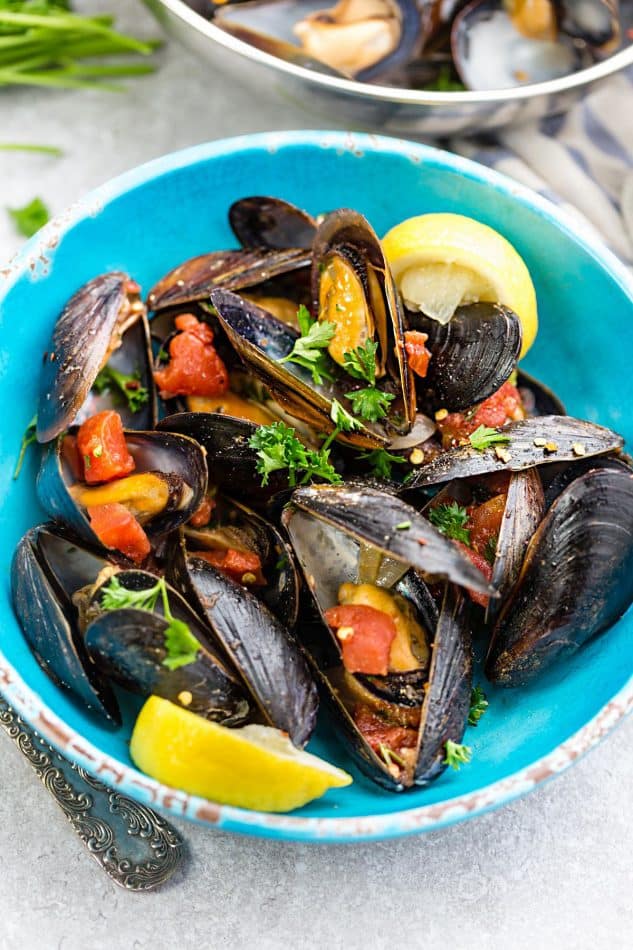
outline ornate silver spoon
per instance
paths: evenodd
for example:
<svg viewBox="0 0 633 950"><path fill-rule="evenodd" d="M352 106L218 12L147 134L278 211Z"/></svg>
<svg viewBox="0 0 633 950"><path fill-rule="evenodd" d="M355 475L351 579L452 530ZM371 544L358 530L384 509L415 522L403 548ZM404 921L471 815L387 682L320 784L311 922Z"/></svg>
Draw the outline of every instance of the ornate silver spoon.
<svg viewBox="0 0 633 950"><path fill-rule="evenodd" d="M106 786L66 759L30 728L0 695L0 725L13 740L62 810L89 853L116 884L128 890L143 891L154 889L169 879L180 865L185 853L184 842L176 830L163 818L146 806L137 803Z"/></svg>

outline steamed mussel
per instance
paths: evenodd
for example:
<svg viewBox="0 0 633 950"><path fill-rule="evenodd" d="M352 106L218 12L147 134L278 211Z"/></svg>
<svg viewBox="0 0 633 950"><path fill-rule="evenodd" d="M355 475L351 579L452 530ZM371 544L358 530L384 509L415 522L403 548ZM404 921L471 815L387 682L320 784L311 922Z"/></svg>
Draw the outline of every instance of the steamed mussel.
<svg viewBox="0 0 633 950"><path fill-rule="evenodd" d="M237 797L203 777L229 768L231 788L242 781L239 762L193 755L197 775L187 777L189 751L203 732L213 749L240 749L275 758L282 786L295 766L312 768L315 760L301 750L316 728L319 695L338 737L364 776L392 793L427 784L470 760L467 732L487 703L473 686L473 669L499 687L520 687L547 669L563 676L565 659L613 625L633 601L633 472L620 435L603 426L567 415L558 397L518 365L537 332L536 296L525 263L496 232L456 215L423 215L393 228L382 242L364 216L346 208L313 215L278 197L250 196L232 203L228 220L242 248L206 252L170 271L149 293L150 322L135 284L121 272L103 275L87 283L63 310L45 361L39 419L44 450L36 492L52 523L30 529L18 546L10 572L15 610L41 669L83 706L119 729L132 694L146 700L132 746L137 764L169 785L178 759L177 784L190 792L258 806L258 777L250 772L248 795ZM423 43L440 44L450 25L427 3L420 32ZM482 242L469 259L446 252L452 227L473 239L473 225ZM321 790L351 781L327 763L320 763ZM148 394L136 413L122 391L130 382ZM514 280L496 280L488 258L499 255ZM154 393L163 418L154 421Z"/></svg>

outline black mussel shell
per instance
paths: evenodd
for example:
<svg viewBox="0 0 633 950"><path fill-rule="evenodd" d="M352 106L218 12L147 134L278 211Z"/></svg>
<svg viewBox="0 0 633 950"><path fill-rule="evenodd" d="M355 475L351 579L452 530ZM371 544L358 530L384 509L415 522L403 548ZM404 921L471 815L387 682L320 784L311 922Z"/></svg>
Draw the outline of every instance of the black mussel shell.
<svg viewBox="0 0 633 950"><path fill-rule="evenodd" d="M121 717L117 701L107 679L92 662L86 650L71 597L75 589L92 582L107 564L103 559L79 547L67 536L54 527L42 526L30 530L18 544L11 567L11 582L14 610L35 658L46 674L57 684L70 692L86 709L99 714L112 724L120 725Z"/></svg>
<svg viewBox="0 0 633 950"><path fill-rule="evenodd" d="M456 479L482 475L500 471L519 471L541 465L575 460L580 457L606 454L622 447L624 439L616 433L604 427L568 416L542 416L511 423L499 431L510 440L498 446L502 451L498 453L494 444L482 451L477 450L470 445L455 447L440 453L428 463L419 467L408 484L410 488L423 487Z"/></svg>
<svg viewBox="0 0 633 950"><path fill-rule="evenodd" d="M264 196L255 196L240 199L232 204L228 211L229 222L234 233L243 246L249 248L262 247L281 250L289 248L299 248L310 249L316 230L316 222L311 216L296 206L279 198Z"/></svg>
<svg viewBox="0 0 633 950"><path fill-rule="evenodd" d="M571 463L550 467L547 474L551 473L552 477L547 479L545 483L545 507L549 508L559 495L563 492L565 488L582 475L591 470L600 469L614 469L626 472L632 472L631 461L624 455L606 455L598 457L579 459Z"/></svg>
<svg viewBox="0 0 633 950"><path fill-rule="evenodd" d="M555 393L541 382L519 368L517 375L517 387L521 396L523 405L528 417L554 415L562 416L567 414L564 404Z"/></svg>
<svg viewBox="0 0 633 950"><path fill-rule="evenodd" d="M343 580L356 580L358 572L359 548L361 544L375 550L390 559L415 568L434 578L447 579L464 587L494 596L495 592L472 562L425 518L396 495L359 484L348 483L342 486L308 486L296 490L282 520L310 587L320 584L327 578L338 579L336 589Z"/></svg>
<svg viewBox="0 0 633 950"><path fill-rule="evenodd" d="M620 31L619 4L617 0L559 0L554 4L558 13L561 30L569 36L582 40L598 55L607 55L617 49L620 41Z"/></svg>
<svg viewBox="0 0 633 950"><path fill-rule="evenodd" d="M349 413L352 407L345 394L351 387L351 381L333 368L333 381L324 380L320 385L314 382L310 371L293 362L279 362L290 354L299 335L292 327L276 319L255 304L225 290L216 290L211 294L211 299L229 339L247 368L262 381L280 405L293 416L306 422L318 432L331 433L336 426L331 417L332 400L337 399ZM359 447L374 448L386 445L387 437L376 425L363 424L358 430L340 433L339 440Z"/></svg>
<svg viewBox="0 0 633 950"><path fill-rule="evenodd" d="M610 468L589 471L577 478L555 500L531 541L517 582L503 608L495 627L486 665L487 676L494 682L504 686L523 685L559 658L573 654L590 638L612 626L633 602L633 472Z"/></svg>
<svg viewBox="0 0 633 950"><path fill-rule="evenodd" d="M417 384L418 393L436 409L443 408L453 411L464 409L482 401L498 390L515 369L521 348L522 338L521 324L516 314L508 308L493 303L476 303L458 308L448 324L442 324L420 313L410 315L412 326L428 335L427 348L431 354L427 376Z"/></svg>
<svg viewBox="0 0 633 950"><path fill-rule="evenodd" d="M133 475L151 472L162 476L168 484L170 497L167 507L142 525L151 539L157 539L187 521L200 505L207 488L207 470L204 450L197 442L184 436L166 432L126 431L125 436L128 449L137 464ZM36 485L38 499L47 514L72 529L81 540L97 548L102 547L91 527L87 515L76 503L70 490L75 482L74 475L62 458L62 436L54 442L47 445L44 451Z"/></svg>
<svg viewBox="0 0 633 950"><path fill-rule="evenodd" d="M169 555L168 577L210 627L218 643L242 677L267 723L288 733L293 743L298 746L304 746L315 727L318 708L317 691L302 651L292 635L257 597L216 570L204 560L188 555L182 542L173 545Z"/></svg>
<svg viewBox="0 0 633 950"><path fill-rule="evenodd" d="M214 289L221 287L231 291L255 287L277 276L309 266L311 258L309 252L299 247L279 250L262 248L249 248L236 250L212 252L195 257L181 264L163 277L151 290L147 299L148 308L153 311L194 302L207 300Z"/></svg>
<svg viewBox="0 0 633 950"><path fill-rule="evenodd" d="M132 413L124 406L113 406L114 398L101 399L101 408L120 408L126 423L133 427L151 427L155 421L156 407L151 365L148 325L144 305L129 288L131 279L123 272L112 272L96 277L87 283L69 300L55 325L49 346L44 358L40 381L40 393L37 417L37 437L39 442L49 442L74 422L89 396L92 385L111 353L111 366L127 373L140 372L139 382L148 390L148 400L139 413Z"/></svg>

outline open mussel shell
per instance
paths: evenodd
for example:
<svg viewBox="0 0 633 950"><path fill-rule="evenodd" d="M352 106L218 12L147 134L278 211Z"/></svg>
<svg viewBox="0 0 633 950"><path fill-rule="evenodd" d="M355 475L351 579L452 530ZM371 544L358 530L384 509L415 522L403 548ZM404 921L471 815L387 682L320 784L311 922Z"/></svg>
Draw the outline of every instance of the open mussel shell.
<svg viewBox="0 0 633 950"><path fill-rule="evenodd" d="M147 431L125 431L126 445L136 464L134 475L152 473L163 478L168 487L168 502L165 508L142 524L149 538L158 539L188 520L200 505L207 488L207 469L204 449L193 439L167 432ZM35 489L41 505L48 515L72 529L81 540L99 549L102 545L92 529L84 508L76 502L71 490L78 484L75 474L63 455L63 436L45 447ZM89 486L115 490L119 479L101 486ZM108 499L103 497L97 503L106 504ZM73 435L75 430L71 429L68 434Z"/></svg>
<svg viewBox="0 0 633 950"><path fill-rule="evenodd" d="M401 576L412 566L433 579L449 580L461 586L494 596L496 592L485 580L482 574L460 550L412 507L393 494L358 484L348 483L342 486L308 486L297 489L281 518L310 587L328 577L356 581L360 551L369 548L393 566L396 575ZM377 573L376 583L385 584L386 580Z"/></svg>
<svg viewBox="0 0 633 950"><path fill-rule="evenodd" d="M252 589L287 628L292 629L296 626L299 609L299 579L291 547L275 526L249 508L237 501L225 496L217 495L210 525L199 528L184 526L184 534L188 553L193 556L200 551L228 548L253 552L259 556L266 585Z"/></svg>
<svg viewBox="0 0 633 950"><path fill-rule="evenodd" d="M592 637L614 624L633 602L633 472L609 468L586 472L573 481L555 501L530 542L518 580L505 604L495 627L486 665L487 676L494 682L504 686L523 685L559 658L572 654Z"/></svg>
<svg viewBox="0 0 633 950"><path fill-rule="evenodd" d="M267 388L280 405L292 415L309 424L318 432L329 433L336 427L330 415L333 400L337 399L350 412L351 405L345 394L351 387L351 380L333 369L333 381L325 380L320 384L315 383L309 370L293 362L279 362L291 353L299 334L293 328L271 316L267 311L233 293L223 290L215 290L210 297L226 333L245 365ZM340 433L339 440L358 447L374 448L386 445L388 440L381 426L364 424L356 431Z"/></svg>
<svg viewBox="0 0 633 950"><path fill-rule="evenodd" d="M306 743L315 726L318 707L318 695L305 658L297 642L289 631L254 594L227 578L204 560L188 555L183 537L168 552L168 578L210 627L217 643L243 678L266 723L288 733L293 743L300 747Z"/></svg>
<svg viewBox="0 0 633 950"><path fill-rule="evenodd" d="M604 427L568 416L540 416L512 423L499 430L510 440L501 446L502 451L498 453L494 445L480 451L469 445L459 446L440 453L428 463L419 467L408 484L408 488L419 488L452 480L502 471L519 471L537 466L561 462L570 462L582 457L589 457L610 453L622 447L624 439L616 433Z"/></svg>
<svg viewBox="0 0 633 950"><path fill-rule="evenodd" d="M267 486L261 486L261 476L257 471L258 454L250 445L250 440L259 428L255 423L226 414L193 412L181 412L166 417L157 424L158 431L180 434L196 440L205 449L210 483L251 505L261 506L269 499L289 488L287 474L283 471L271 472Z"/></svg>
<svg viewBox="0 0 633 950"><path fill-rule="evenodd" d="M199 649L193 662L171 670L163 664L167 656L165 634L168 624L163 615L160 598L154 612L130 608L107 611L101 609L101 587L93 593L89 610L95 617L85 631L85 646L96 668L113 682L140 696L157 695L206 718L232 726L242 724L248 717L249 705L238 677L232 672L214 649L203 625L184 600L173 588L168 587L169 606L175 618L185 623L199 644ZM120 585L134 592L155 587L157 577L145 571L121 571L116 575Z"/></svg>
<svg viewBox="0 0 633 950"><path fill-rule="evenodd" d="M313 245L312 282L313 312L337 324L337 330L328 351L332 354L334 345L341 351L350 351L370 339L377 343L376 370L378 379L385 374L393 381L396 397L390 415L401 414L403 421L400 428L403 433L411 428L417 410L413 376L408 366L404 341L405 317L395 283L378 237L365 217L350 209L340 209L325 216L318 228ZM366 318L365 327L353 327L356 316L350 305L347 292L338 299L341 284L337 261L360 282L365 300ZM327 311L323 311L322 292L326 280L330 289L325 296L328 302ZM337 279L332 281L331 266Z"/></svg>
<svg viewBox="0 0 633 950"><path fill-rule="evenodd" d="M558 396L549 388L541 382L521 369L518 368L516 385L521 396L523 406L528 417L549 415L562 416L567 414L565 406Z"/></svg>
<svg viewBox="0 0 633 950"><path fill-rule="evenodd" d="M495 304L482 302L459 307L446 325L418 313L410 315L412 326L428 335L427 348L431 354L427 376L417 384L419 395L436 409L443 408L453 411L464 409L482 401L498 390L515 369L522 343L521 323L516 314L508 308Z"/></svg>
<svg viewBox="0 0 633 950"><path fill-rule="evenodd" d="M595 54L602 56L612 53L619 46L621 32L619 10L619 0L558 0L554 4L557 10L561 30L568 35L585 42Z"/></svg>
<svg viewBox="0 0 633 950"><path fill-rule="evenodd" d="M310 252L301 248L271 249L258 247L224 251L216 251L191 258L169 272L150 290L147 300L148 308L154 312L167 308L207 300L214 289L222 287L228 290L237 290L255 287L281 275L308 267L311 260Z"/></svg>
<svg viewBox="0 0 633 950"><path fill-rule="evenodd" d="M614 469L630 473L633 469L632 459L625 455L614 454L584 459L579 459L572 463L549 467L543 474L552 476L545 479L545 509L549 508L559 495L574 481L580 476L591 470L600 469Z"/></svg>
<svg viewBox="0 0 633 950"><path fill-rule="evenodd" d="M112 272L96 277L87 283L69 300L54 327L53 334L43 361L37 417L37 437L39 442L49 442L74 422L103 408L115 408L120 411L125 425L132 428L151 428L156 418L156 403L151 366L152 361L145 308L138 297L138 289L124 272ZM89 393L97 376L106 363L126 374L140 374L139 384L148 390L148 399L138 412L132 413L123 400L121 406L111 394L99 396ZM90 406L82 410L88 399Z"/></svg>
<svg viewBox="0 0 633 950"><path fill-rule="evenodd" d="M74 591L94 581L98 574L108 563L101 557L80 547L67 535L54 526L45 525L30 530L20 541L15 552L11 568L11 582L14 610L35 658L46 674L57 684L70 692L86 708L100 715L112 724L120 725L121 717L117 701L107 679L92 662L86 650L71 597Z"/></svg>
<svg viewBox="0 0 633 950"><path fill-rule="evenodd" d="M279 198L264 196L254 196L240 199L232 204L228 211L229 222L234 233L243 246L247 248L266 248L280 250L295 248L311 249L317 225L315 220L306 212L294 205Z"/></svg>

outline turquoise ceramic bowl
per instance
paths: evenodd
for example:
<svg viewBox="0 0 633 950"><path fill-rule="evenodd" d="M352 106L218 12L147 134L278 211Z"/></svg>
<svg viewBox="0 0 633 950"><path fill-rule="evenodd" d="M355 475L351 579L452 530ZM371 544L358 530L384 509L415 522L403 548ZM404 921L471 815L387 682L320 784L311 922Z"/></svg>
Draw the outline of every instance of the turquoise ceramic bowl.
<svg viewBox="0 0 633 950"><path fill-rule="evenodd" d="M41 518L34 493L35 453L31 454L18 481L11 480L21 436L36 407L40 359L61 306L82 282L107 269L125 269L147 289L162 273L189 256L234 244L225 213L232 200L248 194L275 194L315 212L348 205L366 214L380 234L405 217L431 211L452 211L471 215L502 231L524 257L537 287L541 324L538 340L525 363L526 369L549 383L561 395L571 413L616 428L631 442L633 435L630 326L633 320L633 283L614 257L545 200L485 168L443 152L406 142L344 133L301 132L251 136L203 145L150 163L107 184L45 228L0 276L0 404L2 412L0 531L3 538L0 605L0 690L25 719L66 755L119 790L170 813L234 831L300 840L345 841L395 836L435 828L481 813L528 791L564 769L599 740L633 707L633 612L567 662L557 665L526 690L487 689L491 708L478 727L469 729L465 740L473 749L473 762L456 773L448 771L433 786L396 796L382 791L354 771L354 785L332 793L291 815L275 816L215 805L160 785L135 770L127 753L133 710L122 729L114 733L100 726L47 679L32 657L11 611L8 577L12 550L22 533ZM341 767L350 768L343 749L323 723L309 747Z"/></svg>

